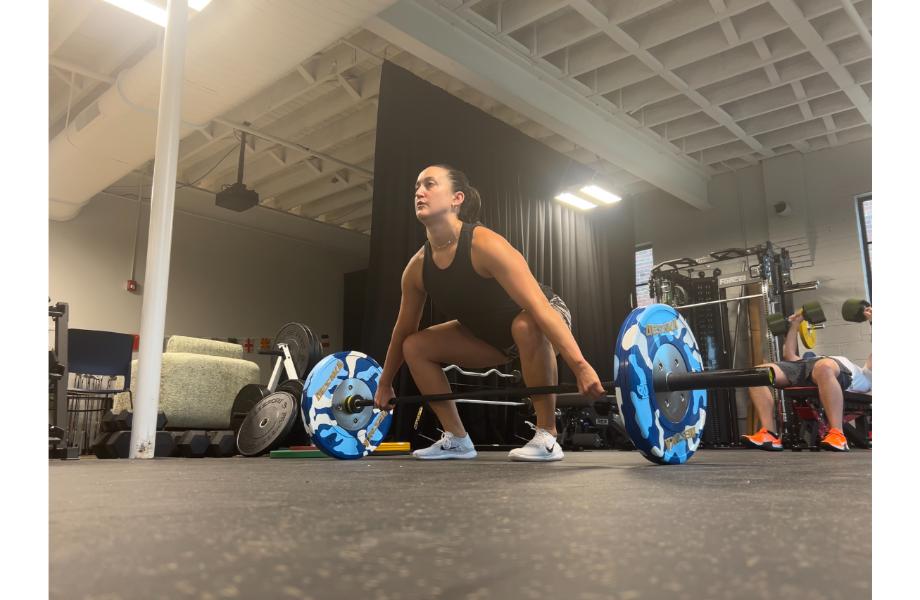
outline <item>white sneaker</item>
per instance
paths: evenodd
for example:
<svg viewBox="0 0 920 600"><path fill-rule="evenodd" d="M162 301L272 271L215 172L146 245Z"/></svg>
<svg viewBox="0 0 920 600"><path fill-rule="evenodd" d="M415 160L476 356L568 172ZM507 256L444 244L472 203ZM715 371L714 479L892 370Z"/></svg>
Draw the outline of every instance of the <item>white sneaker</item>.
<svg viewBox="0 0 920 600"><path fill-rule="evenodd" d="M441 439L429 447L417 450L412 453L416 458L426 460L459 459L471 459L476 457L477 453L468 434L463 438L459 438L448 432L443 432Z"/></svg>
<svg viewBox="0 0 920 600"><path fill-rule="evenodd" d="M520 448L514 449L509 452L509 458L513 461L528 461L532 462L553 461L558 461L564 459L564 454L554 435L543 429L537 428L533 439Z"/></svg>

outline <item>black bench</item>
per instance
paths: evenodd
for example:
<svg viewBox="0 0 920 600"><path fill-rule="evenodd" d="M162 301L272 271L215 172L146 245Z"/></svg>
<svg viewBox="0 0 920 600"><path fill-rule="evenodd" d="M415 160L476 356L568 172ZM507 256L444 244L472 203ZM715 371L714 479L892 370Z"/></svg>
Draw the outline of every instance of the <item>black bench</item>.
<svg viewBox="0 0 920 600"><path fill-rule="evenodd" d="M789 387L783 389L786 406L786 421L783 425L783 435L784 445L794 450L808 449L813 450L818 449L817 442L826 432L828 427L822 404L819 399L817 387L811 386ZM852 447L871 448L871 416L872 394L868 394L844 391L843 431Z"/></svg>

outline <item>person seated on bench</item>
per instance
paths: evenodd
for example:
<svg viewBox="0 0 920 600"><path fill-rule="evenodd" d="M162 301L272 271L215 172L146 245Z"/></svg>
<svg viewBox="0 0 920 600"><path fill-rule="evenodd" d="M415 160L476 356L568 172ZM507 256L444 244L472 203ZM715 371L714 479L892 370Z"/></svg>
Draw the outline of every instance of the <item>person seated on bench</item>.
<svg viewBox="0 0 920 600"><path fill-rule="evenodd" d="M804 315L799 311L788 318L790 325L783 345L783 361L758 366L771 367L775 375L775 388L816 385L818 389L818 396L824 408L830 429L819 445L824 449L844 452L849 450L845 435L842 431L843 409L843 391L869 393L872 386L872 353L861 368L847 358L840 356L818 356L811 358L798 357L798 329ZM741 435L742 441L747 446L765 450L779 451L783 449L780 437L775 430L773 394L768 386L750 388L752 403L763 427L753 435ZM870 305L863 310L866 317L871 324L872 310Z"/></svg>

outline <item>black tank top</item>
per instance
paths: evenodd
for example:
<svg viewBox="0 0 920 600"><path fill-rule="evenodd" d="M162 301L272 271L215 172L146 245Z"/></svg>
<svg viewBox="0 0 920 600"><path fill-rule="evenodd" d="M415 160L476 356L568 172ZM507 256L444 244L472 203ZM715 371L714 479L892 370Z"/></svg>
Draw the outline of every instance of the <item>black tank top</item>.
<svg viewBox="0 0 920 600"><path fill-rule="evenodd" d="M461 229L454 258L451 264L445 269L438 268L431 257L430 243L426 241L424 249L423 274L423 285L435 306L449 318L458 320L478 337L501 350L508 348L514 343L511 333L511 322L523 310L507 293L494 278L485 278L476 273L472 264L471 253L473 231L479 224L464 223ZM554 296L552 289L545 285L539 284L548 300Z"/></svg>

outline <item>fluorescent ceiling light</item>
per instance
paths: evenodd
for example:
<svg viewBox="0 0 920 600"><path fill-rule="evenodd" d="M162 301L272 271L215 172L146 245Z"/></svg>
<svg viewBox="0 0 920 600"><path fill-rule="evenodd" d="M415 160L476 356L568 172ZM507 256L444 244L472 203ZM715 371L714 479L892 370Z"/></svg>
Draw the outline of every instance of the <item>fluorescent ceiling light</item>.
<svg viewBox="0 0 920 600"><path fill-rule="evenodd" d="M596 205L573 194L566 192L556 195L555 199L571 205L583 210L594 209Z"/></svg>
<svg viewBox="0 0 920 600"><path fill-rule="evenodd" d="M581 192L590 196L607 204L612 204L620 201L621 197L595 185L589 185L581 188Z"/></svg>
<svg viewBox="0 0 920 600"><path fill-rule="evenodd" d="M165 9L157 4L148 0L103 0L106 2L121 9L136 15L165 28L167 18ZM188 5L191 10L201 12L212 0L188 0Z"/></svg>

